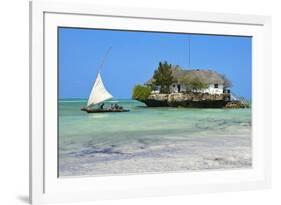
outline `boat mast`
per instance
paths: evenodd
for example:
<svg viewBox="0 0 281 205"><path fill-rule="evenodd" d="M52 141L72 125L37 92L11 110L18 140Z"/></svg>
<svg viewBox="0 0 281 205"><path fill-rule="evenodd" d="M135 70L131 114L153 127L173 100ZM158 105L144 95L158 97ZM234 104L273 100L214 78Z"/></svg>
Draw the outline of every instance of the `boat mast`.
<svg viewBox="0 0 281 205"><path fill-rule="evenodd" d="M107 51L99 67L98 72L99 74L104 64L106 59L110 52L112 48L111 46L110 46Z"/></svg>

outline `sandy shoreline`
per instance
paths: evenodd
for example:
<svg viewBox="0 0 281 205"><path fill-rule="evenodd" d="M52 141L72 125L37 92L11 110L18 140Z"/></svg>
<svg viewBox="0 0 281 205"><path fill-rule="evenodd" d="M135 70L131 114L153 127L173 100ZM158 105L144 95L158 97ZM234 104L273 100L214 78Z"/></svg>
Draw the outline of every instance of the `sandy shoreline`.
<svg viewBox="0 0 281 205"><path fill-rule="evenodd" d="M75 152L60 154L60 164L59 168L61 177L66 176L101 175L129 174L174 172L217 169L229 169L250 168L252 164L251 145L251 136L250 129L245 129L237 135L235 135L197 136L184 137L173 138L173 141L167 140L152 142L146 139L139 140L134 143L119 145L121 146L103 147L88 147Z"/></svg>

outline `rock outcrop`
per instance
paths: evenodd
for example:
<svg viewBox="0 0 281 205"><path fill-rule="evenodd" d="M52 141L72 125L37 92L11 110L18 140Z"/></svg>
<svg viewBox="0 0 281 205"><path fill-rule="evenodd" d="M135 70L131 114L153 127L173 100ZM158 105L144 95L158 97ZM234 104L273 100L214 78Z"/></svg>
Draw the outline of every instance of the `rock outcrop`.
<svg viewBox="0 0 281 205"><path fill-rule="evenodd" d="M249 108L249 104L247 103L246 103L239 101L232 101L228 102L225 106L225 108Z"/></svg>
<svg viewBox="0 0 281 205"><path fill-rule="evenodd" d="M226 94L218 94L198 93L191 92L189 93L182 93L160 94L150 94L146 100L139 100L144 103L149 107L182 107L203 108L245 108L246 106L238 101L239 102L234 102L230 101L230 94L224 93Z"/></svg>

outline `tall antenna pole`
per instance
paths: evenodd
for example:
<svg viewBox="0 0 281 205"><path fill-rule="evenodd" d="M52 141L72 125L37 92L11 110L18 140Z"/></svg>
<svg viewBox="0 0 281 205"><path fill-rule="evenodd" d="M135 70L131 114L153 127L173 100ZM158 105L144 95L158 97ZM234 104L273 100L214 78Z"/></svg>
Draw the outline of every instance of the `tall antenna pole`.
<svg viewBox="0 0 281 205"><path fill-rule="evenodd" d="M111 46L110 46L107 51L100 65L98 70L99 70L100 73L101 69L103 66L107 57L110 52L112 48Z"/></svg>
<svg viewBox="0 0 281 205"><path fill-rule="evenodd" d="M192 60L190 58L191 54L190 50L191 52L190 46L191 48L191 43L190 36L189 34L188 41L188 67L191 68L190 64L191 64L190 60Z"/></svg>

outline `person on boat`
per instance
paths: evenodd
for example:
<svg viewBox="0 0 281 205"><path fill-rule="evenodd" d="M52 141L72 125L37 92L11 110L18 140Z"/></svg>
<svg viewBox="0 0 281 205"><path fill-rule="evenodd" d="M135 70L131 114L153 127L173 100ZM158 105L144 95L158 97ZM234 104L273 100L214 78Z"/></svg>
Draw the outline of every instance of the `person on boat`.
<svg viewBox="0 0 281 205"><path fill-rule="evenodd" d="M119 109L119 105L116 103L115 103L114 107L117 111Z"/></svg>
<svg viewBox="0 0 281 205"><path fill-rule="evenodd" d="M104 107L104 103L103 102L100 106L100 108L102 111Z"/></svg>

